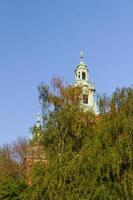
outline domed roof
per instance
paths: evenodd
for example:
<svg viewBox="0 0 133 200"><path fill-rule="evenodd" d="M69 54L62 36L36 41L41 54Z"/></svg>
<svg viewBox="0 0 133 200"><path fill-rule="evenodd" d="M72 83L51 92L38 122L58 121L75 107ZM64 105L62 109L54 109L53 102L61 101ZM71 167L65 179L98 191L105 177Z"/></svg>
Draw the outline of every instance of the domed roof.
<svg viewBox="0 0 133 200"><path fill-rule="evenodd" d="M88 70L87 65L84 63L83 58L83 52L81 50L80 55L80 62L78 66L77 64L76 70L79 69L83 69Z"/></svg>

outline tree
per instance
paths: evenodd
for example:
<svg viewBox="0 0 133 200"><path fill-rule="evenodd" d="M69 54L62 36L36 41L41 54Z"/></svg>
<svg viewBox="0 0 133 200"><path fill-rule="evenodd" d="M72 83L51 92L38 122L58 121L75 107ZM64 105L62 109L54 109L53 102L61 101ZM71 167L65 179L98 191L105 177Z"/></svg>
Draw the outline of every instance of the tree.
<svg viewBox="0 0 133 200"><path fill-rule="evenodd" d="M48 119L45 125L44 134L44 146L48 162L43 168L45 172L39 179L39 185L42 189L41 198L47 194L47 199L58 199L62 200L69 199L88 199L95 200L100 199L104 200L109 199L129 200L133 198L133 177L132 179L133 161L132 155L133 149L133 128L132 124L133 118L133 108L132 104L133 100L133 90L130 88L124 88L120 90L117 89L110 99L108 101L104 101L103 108L98 121L92 113L83 112L78 103L76 104L65 96L69 93L62 95L59 92L58 96L48 96L54 98L54 101L48 101L53 103L55 108L57 104L54 103L58 101L58 109L55 109L50 112ZM38 185L38 180L36 175L33 180L33 185ZM108 107L108 113L104 108ZM35 169L36 173L41 169ZM61 87L59 91L62 91Z"/></svg>
<svg viewBox="0 0 133 200"><path fill-rule="evenodd" d="M33 130L33 139L31 142L32 147L38 141L45 153L46 162L35 162L31 170L31 184L22 186L22 176L16 177L10 182L6 181L1 183L0 187L0 191L7 193L7 189L3 191L3 188L10 188L5 185L11 185L11 196L13 193L15 198L19 198L25 200L69 200L74 200L78 199L85 200L128 200L133 199L133 178L132 174L133 168L133 159L132 155L133 149L133 95L133 88L127 88L117 89L110 98L105 97L101 97L99 104L101 103L101 111L98 118L92 112L84 112L80 105L80 96L81 88L66 86L58 79L53 79L53 86L51 90L46 85L41 85L39 88L40 95L39 95L43 111L44 119L43 127L38 128L34 127ZM15 157L13 157L14 164L19 163ZM12 161L12 157L8 156ZM15 195L14 192L14 187L16 192ZM3 199L7 197L2 197Z"/></svg>
<svg viewBox="0 0 133 200"><path fill-rule="evenodd" d="M25 179L26 173L24 165L25 156L26 154L27 140L24 138L18 138L16 141L9 145L4 145L1 147L0 148L0 199L3 200L18 200L20 199L20 195L25 188L26 188Z"/></svg>
<svg viewBox="0 0 133 200"><path fill-rule="evenodd" d="M7 177L3 179L0 182L0 199L3 200L20 200L21 198L21 196L20 196L22 192L23 192L26 187L25 183L24 182L17 179L13 179L12 177Z"/></svg>
<svg viewBox="0 0 133 200"><path fill-rule="evenodd" d="M4 145L0 147L0 178L5 177L10 177L8 176L15 177L25 177L25 168L24 163L26 155L27 144L27 140L24 138L18 138L16 141L11 144L7 145Z"/></svg>

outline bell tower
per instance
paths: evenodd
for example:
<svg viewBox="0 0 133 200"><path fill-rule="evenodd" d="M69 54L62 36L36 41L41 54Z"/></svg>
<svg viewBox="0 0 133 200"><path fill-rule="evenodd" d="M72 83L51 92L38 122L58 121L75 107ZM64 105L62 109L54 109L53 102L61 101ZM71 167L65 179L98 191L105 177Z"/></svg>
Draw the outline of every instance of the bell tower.
<svg viewBox="0 0 133 200"><path fill-rule="evenodd" d="M89 77L89 70L86 64L84 63L83 58L83 53L81 50L80 55L80 61L79 66L78 64L75 70L75 86L79 86L82 87L82 98L81 105L86 111L89 110L95 113L97 112L96 103L94 99L95 89L94 83L92 82L90 82Z"/></svg>

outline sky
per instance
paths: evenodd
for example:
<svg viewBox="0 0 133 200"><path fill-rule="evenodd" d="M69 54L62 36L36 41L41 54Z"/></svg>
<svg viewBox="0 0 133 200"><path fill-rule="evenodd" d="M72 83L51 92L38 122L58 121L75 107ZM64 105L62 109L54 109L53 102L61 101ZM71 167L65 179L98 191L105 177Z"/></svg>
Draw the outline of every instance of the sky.
<svg viewBox="0 0 133 200"><path fill-rule="evenodd" d="M49 84L53 76L61 76L71 85L74 81L74 69L79 64L80 58L79 52L82 50L84 53L84 61L88 66L91 78L94 80L97 93L111 95L116 87L127 87L133 84L133 0L37 0L1 0L0 3L0 144L10 143L20 137L31 137L30 128L35 124L37 113L41 111L38 98L38 92L37 87L42 82Z"/></svg>

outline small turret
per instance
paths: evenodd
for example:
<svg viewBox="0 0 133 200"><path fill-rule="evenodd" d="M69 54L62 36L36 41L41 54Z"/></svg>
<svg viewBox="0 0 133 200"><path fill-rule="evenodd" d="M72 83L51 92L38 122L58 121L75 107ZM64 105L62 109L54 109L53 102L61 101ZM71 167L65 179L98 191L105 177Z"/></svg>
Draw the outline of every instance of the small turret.
<svg viewBox="0 0 133 200"><path fill-rule="evenodd" d="M39 112L37 116L36 127L39 128L40 128L41 124L41 116Z"/></svg>

